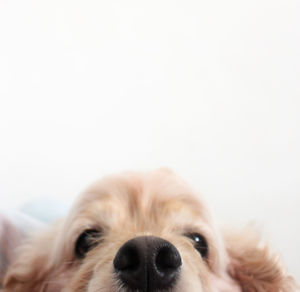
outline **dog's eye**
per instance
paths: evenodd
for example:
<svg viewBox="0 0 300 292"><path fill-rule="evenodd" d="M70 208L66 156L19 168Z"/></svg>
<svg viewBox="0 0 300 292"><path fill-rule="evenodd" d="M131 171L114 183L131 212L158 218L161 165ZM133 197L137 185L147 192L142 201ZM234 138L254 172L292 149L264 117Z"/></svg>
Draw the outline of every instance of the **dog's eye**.
<svg viewBox="0 0 300 292"><path fill-rule="evenodd" d="M201 255L203 259L206 259L208 254L208 247L206 239L201 235L197 233L190 233L185 235L192 240L195 248Z"/></svg>
<svg viewBox="0 0 300 292"><path fill-rule="evenodd" d="M89 230L85 230L78 238L75 245L75 253L77 258L84 258L85 254L93 248L99 243L100 238L102 234L102 232L98 230L92 229L87 229Z"/></svg>

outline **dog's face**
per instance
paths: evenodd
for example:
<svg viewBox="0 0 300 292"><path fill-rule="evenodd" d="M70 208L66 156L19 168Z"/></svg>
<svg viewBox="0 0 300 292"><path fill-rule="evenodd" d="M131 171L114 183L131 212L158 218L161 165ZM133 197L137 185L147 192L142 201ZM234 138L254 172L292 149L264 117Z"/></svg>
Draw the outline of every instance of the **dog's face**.
<svg viewBox="0 0 300 292"><path fill-rule="evenodd" d="M243 278L247 273L240 275L234 268L239 258L227 248L222 236L214 224L205 204L197 198L187 184L170 171L160 170L145 174L130 173L104 179L90 187L78 200L65 220L36 240L35 245L38 250L34 251L27 244L22 253L24 258L31 263L32 267L20 268L20 260L15 263L6 279L7 291L20 291L75 292L127 292L132 291L151 292L176 291L203 292L207 291L224 292L237 292L243 289ZM30 274L36 279L28 279L29 270L36 270ZM242 291L270 291L268 290L247 290ZM36 256L28 255L33 252ZM260 273L264 271L259 267ZM252 273L249 277L255 277Z"/></svg>
<svg viewBox="0 0 300 292"><path fill-rule="evenodd" d="M69 291L85 291L89 292L108 291L210 291L208 287L213 287L210 282L222 277L226 278L226 268L228 261L221 238L216 229L205 206L193 196L190 188L173 174L164 171L160 171L149 175L136 175L129 174L121 177L111 178L92 187L80 198L67 221L65 226L66 236L64 240L65 250L75 251L70 255L70 260L78 262L70 281Z"/></svg>

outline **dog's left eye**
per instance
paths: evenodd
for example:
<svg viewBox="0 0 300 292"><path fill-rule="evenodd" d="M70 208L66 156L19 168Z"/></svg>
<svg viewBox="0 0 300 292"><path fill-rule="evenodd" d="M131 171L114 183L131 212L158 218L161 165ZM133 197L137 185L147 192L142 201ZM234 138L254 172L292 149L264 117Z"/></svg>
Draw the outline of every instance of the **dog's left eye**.
<svg viewBox="0 0 300 292"><path fill-rule="evenodd" d="M203 259L206 259L208 254L208 245L206 239L201 235L197 233L189 233L185 235L192 240L195 248L201 255Z"/></svg>
<svg viewBox="0 0 300 292"><path fill-rule="evenodd" d="M96 246L99 242L102 232L98 230L92 229L87 229L89 230L85 230L78 238L75 245L75 253L77 258L84 258L84 257L88 251L89 251Z"/></svg>

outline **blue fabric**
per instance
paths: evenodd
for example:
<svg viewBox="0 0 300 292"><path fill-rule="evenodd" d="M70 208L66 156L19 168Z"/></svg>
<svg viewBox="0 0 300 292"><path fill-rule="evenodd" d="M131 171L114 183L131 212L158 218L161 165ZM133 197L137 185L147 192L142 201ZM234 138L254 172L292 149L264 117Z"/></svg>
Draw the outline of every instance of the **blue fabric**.
<svg viewBox="0 0 300 292"><path fill-rule="evenodd" d="M37 199L28 202L23 205L20 210L21 212L39 220L45 223L50 223L54 221L59 218L64 217L67 213L70 207L70 205L69 205L64 202L59 201L49 198L43 198L41 199Z"/></svg>

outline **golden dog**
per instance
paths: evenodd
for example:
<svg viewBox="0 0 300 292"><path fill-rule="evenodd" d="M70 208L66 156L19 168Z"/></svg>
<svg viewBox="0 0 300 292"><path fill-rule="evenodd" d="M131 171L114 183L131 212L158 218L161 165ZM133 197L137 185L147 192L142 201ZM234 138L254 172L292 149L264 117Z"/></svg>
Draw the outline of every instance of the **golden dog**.
<svg viewBox="0 0 300 292"><path fill-rule="evenodd" d="M150 292L243 292L290 292L296 289L293 278L288 275L277 254L273 253L247 230L235 233L222 233L214 223L205 203L194 195L194 191L181 179L169 170L160 169L153 172L143 173L129 173L105 178L94 184L83 193L73 207L66 219L53 225L43 234L39 234L22 245L15 260L8 270L3 282L4 292L129 292L133 291Z"/></svg>

